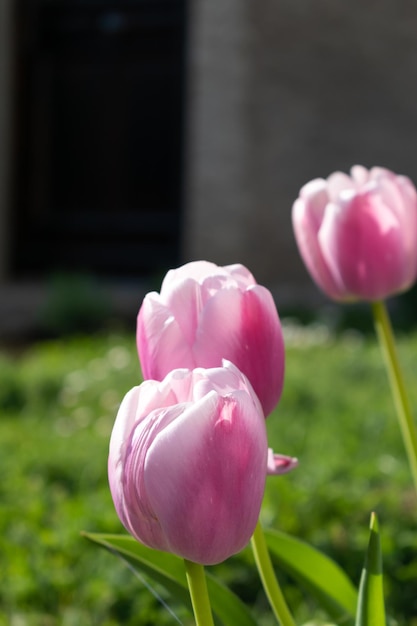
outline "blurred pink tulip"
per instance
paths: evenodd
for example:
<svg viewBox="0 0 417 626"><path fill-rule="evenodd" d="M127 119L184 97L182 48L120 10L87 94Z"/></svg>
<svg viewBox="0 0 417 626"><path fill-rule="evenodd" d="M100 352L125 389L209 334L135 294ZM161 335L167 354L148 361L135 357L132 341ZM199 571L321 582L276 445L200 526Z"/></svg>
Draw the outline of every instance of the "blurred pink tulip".
<svg viewBox="0 0 417 626"><path fill-rule="evenodd" d="M281 396L284 372L284 347L281 325L271 293L265 288L257 284L251 273L243 266L239 264L221 267L206 261L190 262L177 269L168 271L162 284L160 293L153 292L146 295L138 315L137 326L137 345L144 378L160 380L175 368L215 367L220 366L223 358L233 362L249 379L259 398L266 416L273 410Z"/></svg>
<svg viewBox="0 0 417 626"><path fill-rule="evenodd" d="M379 300L406 290L417 280L417 193L411 181L406 176L398 176L386 169L375 167L369 170L357 165L351 168L351 176L336 171L326 179L316 179L305 185L293 206L292 217L296 240L302 257L313 279L327 295L336 300Z"/></svg>
<svg viewBox="0 0 417 626"><path fill-rule="evenodd" d="M221 562L244 547L252 535L259 515L267 472L283 473L295 465L296 461L287 457L274 456L268 451L265 422L259 401L246 377L230 363L224 362L223 367L212 369L174 370L161 382L149 380L134 388L126 395L120 407L111 436L108 467L110 488L117 513L125 527L137 540L150 547L171 552L198 563L211 564Z"/></svg>

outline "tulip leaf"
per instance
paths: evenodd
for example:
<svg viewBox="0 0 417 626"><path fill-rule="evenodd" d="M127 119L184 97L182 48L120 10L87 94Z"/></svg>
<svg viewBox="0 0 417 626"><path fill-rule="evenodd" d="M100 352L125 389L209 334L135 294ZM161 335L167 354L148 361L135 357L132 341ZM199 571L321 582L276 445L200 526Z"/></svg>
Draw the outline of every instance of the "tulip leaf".
<svg viewBox="0 0 417 626"><path fill-rule="evenodd" d="M172 554L150 549L136 541L133 537L126 535L103 534L82 532L84 537L115 554L130 564L134 569L151 578L162 585L176 600L180 600L192 612L192 607L187 583L184 563L182 559ZM210 573L206 572L207 586L213 612L217 622L226 626L256 626L256 622L246 605L231 591Z"/></svg>
<svg viewBox="0 0 417 626"><path fill-rule="evenodd" d="M266 530L265 535L266 541L274 561L296 581L306 589L316 600L332 619L339 623L348 624L353 624L357 601L357 592L353 584L340 567L328 557L310 545L298 539L280 531Z"/></svg>
<svg viewBox="0 0 417 626"><path fill-rule="evenodd" d="M383 588L383 573L378 522L377 517L374 512L371 516L370 529L370 537L359 588L359 594L355 626L385 626L386 622L385 617L385 612Z"/></svg>

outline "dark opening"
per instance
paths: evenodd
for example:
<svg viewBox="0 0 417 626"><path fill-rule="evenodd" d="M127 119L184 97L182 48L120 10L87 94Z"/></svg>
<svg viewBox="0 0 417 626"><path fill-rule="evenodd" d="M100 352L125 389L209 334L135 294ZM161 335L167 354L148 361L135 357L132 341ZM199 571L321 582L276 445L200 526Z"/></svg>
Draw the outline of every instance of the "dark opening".
<svg viewBox="0 0 417 626"><path fill-rule="evenodd" d="M16 184L12 254L12 267L15 276L38 276L53 271L90 271L102 276L139 276L175 265L179 259L179 239L181 226L186 12L185 0L131 0L105 1L83 0L21 0L17 16L17 120Z"/></svg>

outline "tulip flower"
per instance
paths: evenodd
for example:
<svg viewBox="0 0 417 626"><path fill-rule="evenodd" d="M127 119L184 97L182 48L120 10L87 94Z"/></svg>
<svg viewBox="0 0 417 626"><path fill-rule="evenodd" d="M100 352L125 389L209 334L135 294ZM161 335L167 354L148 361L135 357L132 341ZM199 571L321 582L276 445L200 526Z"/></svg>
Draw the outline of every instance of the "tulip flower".
<svg viewBox="0 0 417 626"><path fill-rule="evenodd" d="M336 171L326 179L317 179L308 183L301 189L299 197L293 205L292 218L296 240L302 257L311 275L320 288L331 298L342 301L367 300L371 301L380 300L408 289L417 279L417 195L414 185L407 177L396 175L389 170L378 167L369 170L357 165L351 168L351 176Z"/></svg>
<svg viewBox="0 0 417 626"><path fill-rule="evenodd" d="M345 301L363 299L371 302L377 335L381 345L388 373L401 431L416 490L417 486L417 433L395 347L395 341L384 299L407 290L414 284L417 278L417 193L413 184L407 177L397 175L387 169L376 167L369 170L357 165L351 168L351 176L337 172L324 179L313 180L304 186L293 206L292 217L295 236L302 258L316 283L328 296L336 300Z"/></svg>
<svg viewBox="0 0 417 626"><path fill-rule="evenodd" d="M162 380L172 369L201 367L208 368L221 366L223 358L231 361L248 377L260 400L266 417L278 403L282 391L284 371L284 346L281 325L271 293L264 287L257 284L251 273L243 266L238 264L221 267L206 261L190 262L177 269L169 271L163 281L160 293L154 292L147 294L139 311L137 323L137 345L144 379Z"/></svg>
<svg viewBox="0 0 417 626"><path fill-rule="evenodd" d="M230 363L225 362L223 367L210 369L175 369L162 381L148 380L128 392L121 404L111 436L108 467L110 488L117 513L125 527L137 540L150 547L171 552L196 563L211 564L220 562L237 552L247 544L255 528L260 510L267 470L280 474L294 466L295 460L277 455L275 460L268 449L265 422L259 401L246 377Z"/></svg>

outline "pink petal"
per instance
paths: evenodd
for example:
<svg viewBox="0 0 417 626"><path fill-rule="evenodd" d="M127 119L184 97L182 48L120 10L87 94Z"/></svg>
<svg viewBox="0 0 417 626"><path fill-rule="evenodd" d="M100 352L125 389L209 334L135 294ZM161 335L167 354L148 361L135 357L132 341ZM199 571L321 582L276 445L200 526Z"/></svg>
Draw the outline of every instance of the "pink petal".
<svg viewBox="0 0 417 626"><path fill-rule="evenodd" d="M342 172L335 172L330 175L327 180L327 186L329 198L330 201L337 202L338 199L341 192L347 189L354 189L355 186L353 180L346 174Z"/></svg>
<svg viewBox="0 0 417 626"><path fill-rule="evenodd" d="M279 475L287 473L293 469L298 466L298 459L291 457L279 454L274 454L273 450L270 448L268 449L267 470L267 475Z"/></svg>
<svg viewBox="0 0 417 626"><path fill-rule="evenodd" d="M402 235L403 255L405 260L403 281L404 285L414 282L416 275L417 253L417 195L413 184L405 177L381 176L378 182L378 191L384 204L390 209L395 217L398 221L398 227Z"/></svg>
<svg viewBox="0 0 417 626"><path fill-rule="evenodd" d="M140 403L141 387L136 387L129 392L121 404L111 438L108 466L109 482L114 504L120 519L129 532L145 545L160 549L168 549L166 541L148 499L144 485L144 467L147 451L157 434L184 411L184 405L179 404L168 408L155 410L147 415L139 416L137 408ZM119 438L123 431L123 441Z"/></svg>
<svg viewBox="0 0 417 626"><path fill-rule="evenodd" d="M195 365L190 347L179 324L170 311L164 304L160 302L158 294L150 293L145 298L137 318L137 347L143 375L145 379L149 378L157 380L162 380L166 374L174 368L181 367L192 369Z"/></svg>
<svg viewBox="0 0 417 626"><path fill-rule="evenodd" d="M213 263L205 261L194 261L183 265L178 268L169 270L164 279L161 286L161 294L166 289L171 287L173 283L180 282L186 279L192 279L200 283L207 277L215 273L219 270L218 266Z"/></svg>
<svg viewBox="0 0 417 626"><path fill-rule="evenodd" d="M324 214L324 208L320 221L317 218L317 212L311 203L300 198L295 201L292 211L292 218L294 233L300 254L309 272L316 283L329 297L342 300L345 295L343 286L331 272L321 250L318 239L317 234L320 228Z"/></svg>
<svg viewBox="0 0 417 626"><path fill-rule="evenodd" d="M371 300L383 298L395 291L402 282L404 271L404 258L401 233L398 220L393 213L384 203L375 189L361 194L354 194L349 197L343 196L340 206L332 212L328 211L319 234L319 241L325 259L332 273L339 278L347 293L353 296Z"/></svg>
<svg viewBox="0 0 417 626"><path fill-rule="evenodd" d="M354 165L351 169L351 176L356 186L360 186L365 185L368 181L370 177L370 172L364 167L360 165Z"/></svg>
<svg viewBox="0 0 417 626"><path fill-rule="evenodd" d="M255 279L251 273L246 267L241 264L234 264L223 267L236 281L236 283L240 288L244 289L252 285L255 285L256 283Z"/></svg>
<svg viewBox="0 0 417 626"><path fill-rule="evenodd" d="M317 233L321 225L327 205L330 199L328 194L327 183L324 179L314 179L302 187L300 191L300 198L303 202L308 213L309 223L314 232Z"/></svg>
<svg viewBox="0 0 417 626"><path fill-rule="evenodd" d="M377 166L373 166L369 171L369 176L370 180L375 180L377 183L382 178L390 179L394 181L398 177L392 171L382 167Z"/></svg>
<svg viewBox="0 0 417 626"><path fill-rule="evenodd" d="M191 278L184 278L184 279L171 282L169 289L165 288L164 291L161 290L160 300L164 303L177 322L185 341L191 347L194 341L200 313L203 306L200 284L195 280Z"/></svg>
<svg viewBox="0 0 417 626"><path fill-rule="evenodd" d="M266 436L264 420L255 410L246 393L238 392L225 398L220 398L213 392L184 412L180 418L172 422L154 441L149 449L145 465L145 484L150 504L167 540L170 550L192 561L207 564L217 563L243 548L249 540L256 525L262 500L265 480L266 449Z"/></svg>
<svg viewBox="0 0 417 626"><path fill-rule="evenodd" d="M243 390L253 397L256 405L262 414L262 409L260 405L259 400L255 393L251 384L246 376L231 362L223 358L222 366L208 369L200 368L196 368L193 372L194 391L193 396L193 400L198 399L210 391L215 390L218 394L223 396L232 393L237 390Z"/></svg>
<svg viewBox="0 0 417 626"><path fill-rule="evenodd" d="M284 372L284 347L281 327L275 305L270 292L261 286L257 285L243 292L234 289L218 291L208 302L202 314L194 348L195 360L203 367L215 367L221 364L222 358L230 361L247 376L259 398L266 417L272 411L279 399L282 391Z"/></svg>

